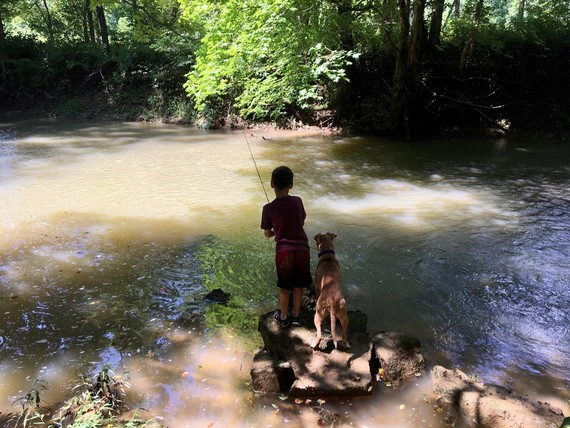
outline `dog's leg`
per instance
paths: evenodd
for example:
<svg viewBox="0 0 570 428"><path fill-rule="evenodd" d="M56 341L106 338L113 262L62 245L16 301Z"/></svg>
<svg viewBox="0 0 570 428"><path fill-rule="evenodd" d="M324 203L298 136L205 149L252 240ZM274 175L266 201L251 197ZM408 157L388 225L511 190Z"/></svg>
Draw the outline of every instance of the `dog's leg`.
<svg viewBox="0 0 570 428"><path fill-rule="evenodd" d="M317 277L316 275L314 283L315 285L315 302L317 302L320 296L321 290L321 280L318 275Z"/></svg>
<svg viewBox="0 0 570 428"><path fill-rule="evenodd" d="M348 349L350 348L347 338L348 317L347 314L346 301L342 298L341 305L341 306L338 317L341 324L342 330L342 344L343 348Z"/></svg>
<svg viewBox="0 0 570 428"><path fill-rule="evenodd" d="M316 308L316 310L314 318L314 322L316 330L316 337L314 341L312 342L311 347L315 350L320 344L322 336L321 326L322 320L321 316L320 316L318 308Z"/></svg>

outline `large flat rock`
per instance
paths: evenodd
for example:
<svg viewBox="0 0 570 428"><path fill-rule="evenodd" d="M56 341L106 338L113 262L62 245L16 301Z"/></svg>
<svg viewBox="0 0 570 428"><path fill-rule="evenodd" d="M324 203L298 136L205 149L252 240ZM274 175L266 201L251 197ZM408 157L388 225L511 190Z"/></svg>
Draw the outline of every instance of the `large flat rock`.
<svg viewBox="0 0 570 428"><path fill-rule="evenodd" d="M282 329L273 317L273 311L260 317L258 328L264 342L264 349L255 356L251 374L255 391L264 394L283 394L293 397L327 397L368 396L372 395L380 364L385 364L388 372L396 376L414 369L399 367L398 360L409 361L410 355L419 353L419 343L416 339L400 338L400 333L377 333L372 341L367 332L367 316L359 311L349 311L348 337L350 349L336 349L331 341L330 328L326 329L327 321L323 322L324 340L319 349L312 349L310 345L316 336L312 312L302 313L302 326ZM401 343L414 343L413 349L409 347L402 348ZM421 366L416 371L423 371L423 358L420 353ZM404 350L407 354L405 358L399 358ZM340 338L340 324L337 322L338 335ZM380 345L377 351L375 343Z"/></svg>

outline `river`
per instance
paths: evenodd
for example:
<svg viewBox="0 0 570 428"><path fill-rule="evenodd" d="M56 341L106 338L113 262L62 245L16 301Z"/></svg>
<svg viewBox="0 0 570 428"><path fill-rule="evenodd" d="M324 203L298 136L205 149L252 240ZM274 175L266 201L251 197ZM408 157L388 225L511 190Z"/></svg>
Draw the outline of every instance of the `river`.
<svg viewBox="0 0 570 428"><path fill-rule="evenodd" d="M570 395L570 298L567 289L570 282L570 144L536 137L492 139L474 138L447 138L407 142L360 136L345 137L269 130L211 131L162 124L69 122L53 120L0 121L0 374L0 413L17 411L17 401L40 379L50 387L41 391L43 403L55 405L78 383L78 372L97 373L105 365L121 378L128 378L130 400L141 405L140 416L172 426L315 426L317 417L310 404L256 398L248 375L259 338L255 331L257 316L277 307L272 245L259 229L261 207L273 194L269 184L271 169L285 163L296 173L293 193L303 198L307 212L306 233L337 232L336 249L344 274L344 290L350 309L366 312L369 332L399 330L419 338L429 368L437 364L457 368L486 382L500 384L560 407L568 416ZM400 390L381 389L370 399L322 402L321 406L342 416L345 426L380 427L444 427L443 419L426 401L429 391L427 376ZM202 296L218 286L233 296L227 308L205 304Z"/></svg>

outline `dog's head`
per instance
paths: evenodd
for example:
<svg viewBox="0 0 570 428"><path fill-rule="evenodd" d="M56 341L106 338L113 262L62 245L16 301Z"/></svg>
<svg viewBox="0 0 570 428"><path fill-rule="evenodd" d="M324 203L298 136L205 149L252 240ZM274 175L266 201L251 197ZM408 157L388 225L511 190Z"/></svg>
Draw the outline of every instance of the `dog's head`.
<svg viewBox="0 0 570 428"><path fill-rule="evenodd" d="M334 250L334 246L333 241L337 236L334 232L328 232L326 233L319 233L314 236L314 240L315 240L317 245L317 249L319 252L325 250Z"/></svg>

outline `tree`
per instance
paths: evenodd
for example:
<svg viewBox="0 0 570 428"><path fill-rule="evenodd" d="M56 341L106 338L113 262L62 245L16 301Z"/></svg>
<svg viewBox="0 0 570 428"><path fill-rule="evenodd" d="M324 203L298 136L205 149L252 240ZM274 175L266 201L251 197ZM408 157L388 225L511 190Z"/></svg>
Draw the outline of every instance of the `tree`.
<svg viewBox="0 0 570 428"><path fill-rule="evenodd" d="M464 71L468 60L472 52L473 46L475 42L478 28L481 22L482 17L483 13L483 6L484 0L477 0L475 10L473 16L472 25L468 33L464 46L460 60L459 64L459 68L460 72Z"/></svg>
<svg viewBox="0 0 570 428"><path fill-rule="evenodd" d="M106 49L110 54L110 50L109 35L107 25L104 8L104 7L100 5L96 7L96 14L98 19L101 37L101 40Z"/></svg>
<svg viewBox="0 0 570 428"><path fill-rule="evenodd" d="M34 5L39 11L43 18L49 41L53 43L54 37L54 25L50 8L46 0L38 1L40 0L34 0Z"/></svg>
<svg viewBox="0 0 570 428"><path fill-rule="evenodd" d="M0 9L0 78L4 78L6 73L6 69L5 62L7 59L5 51L6 39L6 35L4 26L3 13L1 6Z"/></svg>
<svg viewBox="0 0 570 428"><path fill-rule="evenodd" d="M215 1L181 2L186 11L185 18L192 21L203 33L201 44L196 53L196 64L190 75L185 88L203 114L214 111L224 114L238 113L244 117L254 119L276 119L296 110L309 108L316 105L325 105L329 102L331 86L346 78L345 68L353 59L353 52L341 49L342 42L339 30L338 8L329 1L299 0L277 0L261 3L257 1L229 0L222 5Z"/></svg>
<svg viewBox="0 0 570 428"><path fill-rule="evenodd" d="M432 8L430 25L429 32L429 47L430 51L432 51L441 44L441 35L443 19L443 13L445 4L445 0L432 0Z"/></svg>
<svg viewBox="0 0 570 428"><path fill-rule="evenodd" d="M90 0L85 0L85 4L82 22L84 30L84 40L87 42L95 43L96 39L95 38L95 29L92 12L91 8L91 4Z"/></svg>
<svg viewBox="0 0 570 428"><path fill-rule="evenodd" d="M424 18L425 4L424 0L414 0L412 5L408 0L398 0L400 16L400 30L398 48L396 56L394 76L392 86L391 104L389 108L390 118L388 129L397 132L401 129L409 138L410 128L409 122L410 116L411 98L418 86L418 79L421 72L421 62L425 52L425 27ZM414 13L409 14L411 5ZM410 14L413 21L410 24Z"/></svg>

